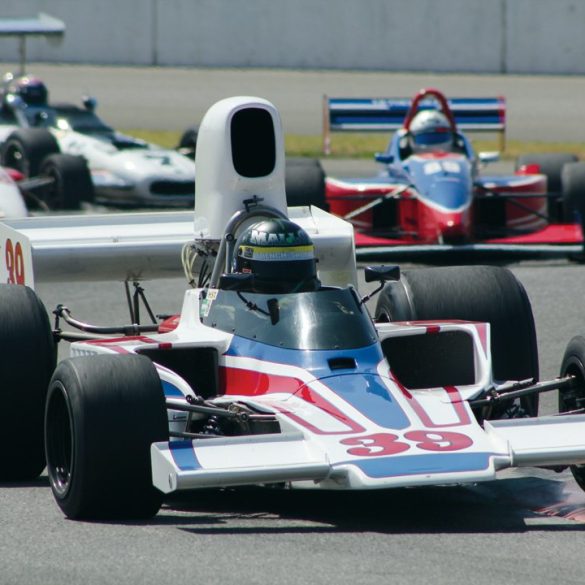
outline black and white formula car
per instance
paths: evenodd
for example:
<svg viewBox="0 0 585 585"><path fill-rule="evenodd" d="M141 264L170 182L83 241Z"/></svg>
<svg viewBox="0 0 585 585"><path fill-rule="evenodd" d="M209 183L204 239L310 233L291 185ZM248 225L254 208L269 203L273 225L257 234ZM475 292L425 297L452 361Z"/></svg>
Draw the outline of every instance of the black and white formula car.
<svg viewBox="0 0 585 585"><path fill-rule="evenodd" d="M401 273L397 267L366 267L364 280L380 284L366 297L358 293L352 225L315 207L286 208L283 136L276 108L261 98L237 97L218 102L207 113L200 127L197 147L198 191L195 213L144 214L73 218L34 218L0 224L0 288L0 442L0 475L3 481L21 481L39 476L46 464L53 494L62 511L70 518L132 518L156 515L166 494L182 490L255 484L303 489L368 490L409 486L457 484L492 480L500 469L528 466L560 469L571 465L578 484L585 486L585 340L579 337L569 343L558 380L539 381L534 321L526 291L509 271L495 266L420 269ZM128 288L131 324L96 327L75 319L70 309L58 305L54 326L34 289L34 279L91 279L116 278L130 282L173 273L179 268L179 253L189 285L177 314L157 319L146 303L152 324L139 323L143 287ZM538 395L548 390L559 390L562 416L538 417ZM71 357L56 364L55 341L70 341ZM378 294L375 313L370 315L366 302Z"/></svg>
<svg viewBox="0 0 585 585"><path fill-rule="evenodd" d="M82 105L49 103L48 89L40 79L29 75L15 77L5 76L0 98L0 157L3 165L23 170L37 166L49 149L81 157L87 161L95 190L96 203L124 207L130 206L165 207L193 207L195 187L195 166L193 160L172 149L168 149L119 133L102 121L95 112L96 99L85 98Z"/></svg>

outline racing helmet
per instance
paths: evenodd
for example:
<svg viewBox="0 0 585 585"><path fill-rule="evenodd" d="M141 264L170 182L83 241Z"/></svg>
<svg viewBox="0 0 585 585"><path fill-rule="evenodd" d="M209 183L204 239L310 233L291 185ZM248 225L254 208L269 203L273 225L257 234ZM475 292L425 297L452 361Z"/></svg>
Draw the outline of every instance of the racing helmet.
<svg viewBox="0 0 585 585"><path fill-rule="evenodd" d="M233 270L238 273L250 273L254 274L253 287L256 292L275 293L285 293L317 290L321 286L317 276L314 244L306 232L298 225L286 219L267 219L252 225L243 231L236 241Z"/></svg>
<svg viewBox="0 0 585 585"><path fill-rule="evenodd" d="M24 103L30 106L36 106L47 105L48 101L48 90L45 84L38 78L30 76L26 76L22 77L14 78L8 87L7 91L7 95L17 96L21 98Z"/></svg>
<svg viewBox="0 0 585 585"><path fill-rule="evenodd" d="M436 110L420 110L413 118L409 127L411 146L414 152L427 152L451 150L454 140L453 131L448 119L443 113Z"/></svg>

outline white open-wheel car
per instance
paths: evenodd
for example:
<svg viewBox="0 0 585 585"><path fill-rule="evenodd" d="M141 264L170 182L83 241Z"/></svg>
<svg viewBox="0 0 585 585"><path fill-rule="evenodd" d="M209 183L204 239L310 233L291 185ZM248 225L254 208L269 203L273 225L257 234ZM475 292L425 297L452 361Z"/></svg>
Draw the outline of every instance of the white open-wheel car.
<svg viewBox="0 0 585 585"><path fill-rule="evenodd" d="M585 486L585 339L578 337L569 343L558 380L540 381L531 304L521 283L505 268L472 266L401 271L393 266L365 268L365 279L376 287L365 297L358 290L352 225L315 207L287 208L285 199L283 133L275 106L260 98L234 97L216 103L200 125L197 148L198 190L195 212L97 216L16 220L0 225L0 287L0 443L0 476L3 482L29 480L47 470L55 500L69 518L135 518L156 515L166 494L182 490L258 484L302 489L365 490L478 482L493 479L499 470L512 467L572 468L579 485ZM34 289L34 280L119 279L130 283L180 271L179 254L189 285L177 315L158 320L146 304L153 323L139 323L143 287L128 288L131 323L114 326L90 325L75 318L69 307L57 306L53 324ZM537 417L539 393L558 389L562 416ZM56 364L56 342L70 342L70 357ZM374 315L367 308L377 294ZM284 231L266 229L267 225L285 226Z"/></svg>

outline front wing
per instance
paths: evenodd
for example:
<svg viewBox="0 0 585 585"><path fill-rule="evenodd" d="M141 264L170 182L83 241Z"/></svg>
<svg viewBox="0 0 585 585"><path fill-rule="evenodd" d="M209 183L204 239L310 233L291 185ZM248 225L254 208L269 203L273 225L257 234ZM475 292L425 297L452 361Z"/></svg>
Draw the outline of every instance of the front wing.
<svg viewBox="0 0 585 585"><path fill-rule="evenodd" d="M478 427L477 449L461 453L437 452L390 456L386 455L340 459L320 441L314 437L296 433L172 441L153 444L151 448L153 484L165 494L176 490L285 482L290 482L292 487L336 489L379 489L397 487L469 483L494 479L498 470L511 467L564 465L585 463L585 414L567 417L547 417L486 422L483 431Z"/></svg>
<svg viewBox="0 0 585 585"><path fill-rule="evenodd" d="M327 178L328 198L339 201L359 201L358 214L354 209L342 218L351 220L357 229L355 235L356 255L359 260L372 259L379 257L398 256L402 258L443 257L480 256L537 257L541 256L554 257L563 257L582 254L584 250L584 236L582 226L577 223L550 224L544 227L525 233L454 244L441 243L429 244L419 244L415 240L394 235L385 236L379 233L371 233L360 219L360 214L374 208L386 199L399 199L413 197L414 191L405 183L386 176L366 178L344 179ZM495 193L501 198L521 197L531 190L531 180L536 180L537 176L520 176L506 177L484 177L478 183L481 189Z"/></svg>

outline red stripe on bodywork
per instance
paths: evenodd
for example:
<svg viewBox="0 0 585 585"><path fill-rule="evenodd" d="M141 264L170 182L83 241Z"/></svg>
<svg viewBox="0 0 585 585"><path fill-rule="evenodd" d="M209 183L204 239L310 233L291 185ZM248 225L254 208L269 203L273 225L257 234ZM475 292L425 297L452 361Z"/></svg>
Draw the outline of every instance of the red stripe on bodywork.
<svg viewBox="0 0 585 585"><path fill-rule="evenodd" d="M271 406L301 425L315 433L324 435L333 434L358 433L366 429L351 419L299 379L294 377L271 374L239 368L225 367L219 367L220 387L226 395L260 396L275 393L295 394L301 399L315 406L346 426L348 430L336 431L330 431L316 427L313 423L286 408L282 403L270 403Z"/></svg>
<svg viewBox="0 0 585 585"><path fill-rule="evenodd" d="M444 387L454 411L460 422L451 422L443 424L438 424L434 423L427 412L413 394L396 379L390 370L389 376L397 386L408 401L412 409L427 428L439 428L470 425L470 420L469 415L462 398L456 387L452 386L448 386Z"/></svg>
<svg viewBox="0 0 585 585"><path fill-rule="evenodd" d="M255 396L264 395L270 393L282 393L293 394L300 390L304 384L303 380L289 376L283 376L239 368L220 366L219 371L219 380L220 390L227 395L236 395Z"/></svg>

